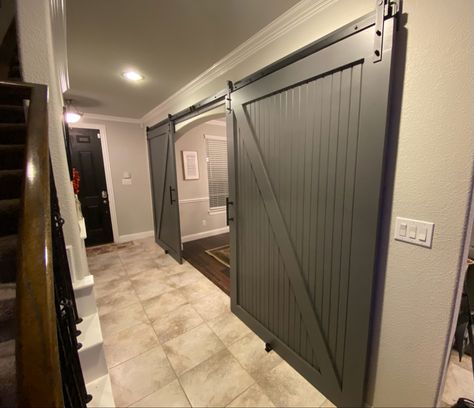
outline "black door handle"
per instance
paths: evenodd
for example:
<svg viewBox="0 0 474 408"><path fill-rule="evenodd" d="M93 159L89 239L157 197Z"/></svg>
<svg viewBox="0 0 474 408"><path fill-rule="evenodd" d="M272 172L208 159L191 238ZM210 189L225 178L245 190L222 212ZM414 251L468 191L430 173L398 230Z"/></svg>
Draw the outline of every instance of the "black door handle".
<svg viewBox="0 0 474 408"><path fill-rule="evenodd" d="M169 188L170 200L170 205L172 205L176 200L173 199L173 191L176 191L176 189L174 189L170 184Z"/></svg>
<svg viewBox="0 0 474 408"><path fill-rule="evenodd" d="M231 201L229 201L229 197L226 197L226 225L228 226L230 221L233 221L234 219L233 217L229 217L229 205L233 205L233 202Z"/></svg>

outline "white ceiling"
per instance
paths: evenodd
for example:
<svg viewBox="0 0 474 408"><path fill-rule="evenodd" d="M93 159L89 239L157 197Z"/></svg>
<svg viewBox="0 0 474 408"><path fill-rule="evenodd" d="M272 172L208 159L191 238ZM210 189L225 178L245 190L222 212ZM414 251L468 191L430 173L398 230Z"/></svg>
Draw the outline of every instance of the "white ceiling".
<svg viewBox="0 0 474 408"><path fill-rule="evenodd" d="M298 0L132 0L67 0L67 36L70 84L71 88L66 95L73 99L76 106L83 112L139 118L163 101L298 2ZM131 83L121 79L121 72L131 68L139 70L146 78L138 83Z"/></svg>

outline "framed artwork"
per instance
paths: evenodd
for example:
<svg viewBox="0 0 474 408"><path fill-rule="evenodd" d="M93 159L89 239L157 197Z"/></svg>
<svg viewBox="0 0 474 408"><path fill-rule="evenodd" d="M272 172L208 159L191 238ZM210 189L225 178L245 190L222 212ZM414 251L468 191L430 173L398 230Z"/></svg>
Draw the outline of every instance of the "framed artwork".
<svg viewBox="0 0 474 408"><path fill-rule="evenodd" d="M198 158L197 151L182 151L183 171L184 180L195 180L199 179L199 173Z"/></svg>

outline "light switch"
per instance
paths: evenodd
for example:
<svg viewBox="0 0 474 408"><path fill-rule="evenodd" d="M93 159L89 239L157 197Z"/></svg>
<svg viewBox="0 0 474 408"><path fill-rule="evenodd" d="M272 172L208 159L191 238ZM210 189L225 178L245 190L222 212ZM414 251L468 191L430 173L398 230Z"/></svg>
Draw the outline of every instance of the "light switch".
<svg viewBox="0 0 474 408"><path fill-rule="evenodd" d="M435 223L398 217L397 216L395 230L395 239L401 241L425 247L431 248L434 230L434 224Z"/></svg>
<svg viewBox="0 0 474 408"><path fill-rule="evenodd" d="M405 223L400 223L399 234L401 237L405 237L407 234L407 224Z"/></svg>
<svg viewBox="0 0 474 408"><path fill-rule="evenodd" d="M425 242L427 237L427 229L425 228L420 228L418 232L418 233L417 237L419 241Z"/></svg>

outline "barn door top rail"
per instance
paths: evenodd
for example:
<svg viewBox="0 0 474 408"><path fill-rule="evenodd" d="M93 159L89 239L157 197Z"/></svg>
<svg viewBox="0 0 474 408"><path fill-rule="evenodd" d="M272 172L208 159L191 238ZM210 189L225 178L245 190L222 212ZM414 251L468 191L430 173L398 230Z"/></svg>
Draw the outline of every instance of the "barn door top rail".
<svg viewBox="0 0 474 408"><path fill-rule="evenodd" d="M400 0L376 0L376 7L375 12L371 12L347 24L327 35L303 47L246 77L234 83L233 90L235 91L254 82L259 79L283 68L293 63L344 39L370 27L376 24L376 31L374 41L374 58L373 62L377 62L381 60L382 54L383 24L386 19L394 17L398 15L400 10ZM381 34L376 34L378 30Z"/></svg>
<svg viewBox="0 0 474 408"><path fill-rule="evenodd" d="M230 88L232 92L237 90L253 82L301 59L363 30L376 24L376 30L374 38L374 55L373 62L377 62L381 60L382 56L383 34L384 21L389 18L397 16L400 11L400 0L376 0L376 6L375 11L369 13L331 33L303 47L246 77L234 83ZM225 103L229 92L229 86L214 95L201 100L190 106L174 114L169 114L167 118L150 127L147 127L147 131L152 131L169 122L179 123L201 114L216 107L221 103Z"/></svg>
<svg viewBox="0 0 474 408"><path fill-rule="evenodd" d="M174 114L169 114L167 118L152 126L151 127L147 127L147 131L151 131L160 127L168 122L174 122L174 124L187 120L193 117L203 113L218 106L220 103L224 103L224 100L227 94L227 88L218 92L214 95L210 97L204 99Z"/></svg>

